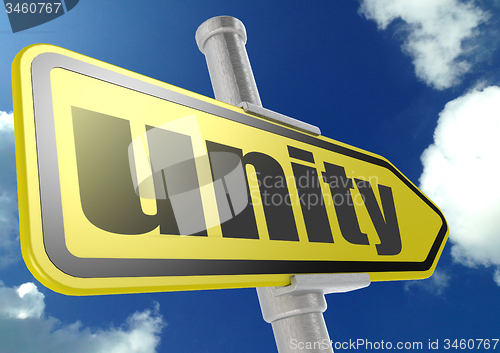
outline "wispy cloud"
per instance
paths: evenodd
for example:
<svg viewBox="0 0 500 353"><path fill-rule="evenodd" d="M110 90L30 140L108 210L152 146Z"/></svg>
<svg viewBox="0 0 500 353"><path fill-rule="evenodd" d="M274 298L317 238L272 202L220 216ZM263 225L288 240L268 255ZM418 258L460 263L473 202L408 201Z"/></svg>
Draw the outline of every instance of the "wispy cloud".
<svg viewBox="0 0 500 353"><path fill-rule="evenodd" d="M471 56L476 48L467 42L478 35L478 27L489 19L489 14L478 7L471 1L466 2L457 0L362 0L359 12L367 18L376 22L379 29L384 30L393 22L398 20L403 21L405 37L403 51L412 57L416 75L427 84L439 90L451 87L459 83L462 76L471 69L471 64L467 58Z"/></svg>
<svg viewBox="0 0 500 353"><path fill-rule="evenodd" d="M415 288L420 288L431 294L441 295L448 286L449 284L450 276L444 272L436 270L431 277L425 280L407 281L404 284L404 288L406 291L410 291Z"/></svg>
<svg viewBox="0 0 500 353"><path fill-rule="evenodd" d="M17 203L17 190L15 164L14 132L13 127L13 114L0 111L0 268L3 268L12 263L20 259L19 244L18 210Z"/></svg>
<svg viewBox="0 0 500 353"><path fill-rule="evenodd" d="M0 352L5 353L31 352L44 353L99 353L103 352L112 353L155 353L160 341L160 335L164 322L159 313L159 304L152 309L132 314L121 327L110 327L105 329L93 330L78 322L68 325L62 323L55 318L44 316L44 296L33 283L26 283L16 288L5 287L0 281Z"/></svg>
<svg viewBox="0 0 500 353"><path fill-rule="evenodd" d="M434 133L434 143L427 148L421 157L424 169L420 179L420 187L441 209L447 218L450 229L450 239L454 245L451 250L453 256L456 261L470 267L481 265L495 267L497 271L495 277L496 281L500 286L500 184L498 180L500 173L499 153L500 149L500 121L499 117L500 105L500 87L490 86L481 90L477 88L448 103L440 114L437 127Z"/></svg>
<svg viewBox="0 0 500 353"><path fill-rule="evenodd" d="M2 111L0 111L0 131L13 131L14 124L13 123L13 112L9 113Z"/></svg>
<svg viewBox="0 0 500 353"><path fill-rule="evenodd" d="M8 318L22 319L33 318L40 318L45 308L44 299L44 295L37 290L36 286L32 283L26 283L17 288L9 288L4 286L2 282L0 282L0 317L4 316Z"/></svg>

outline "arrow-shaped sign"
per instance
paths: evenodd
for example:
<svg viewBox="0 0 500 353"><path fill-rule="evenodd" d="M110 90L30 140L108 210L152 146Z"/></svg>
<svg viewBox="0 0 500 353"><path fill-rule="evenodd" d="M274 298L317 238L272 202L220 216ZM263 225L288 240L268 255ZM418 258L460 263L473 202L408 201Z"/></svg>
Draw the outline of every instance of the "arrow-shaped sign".
<svg viewBox="0 0 500 353"><path fill-rule="evenodd" d="M285 285L292 274L368 272L372 281L426 278L432 274L447 237L448 229L442 213L419 189L383 157L333 140L289 127L246 113L243 109L202 96L54 46L36 45L20 51L13 64L14 109L22 250L27 266L41 282L54 290L70 294L92 294Z"/></svg>

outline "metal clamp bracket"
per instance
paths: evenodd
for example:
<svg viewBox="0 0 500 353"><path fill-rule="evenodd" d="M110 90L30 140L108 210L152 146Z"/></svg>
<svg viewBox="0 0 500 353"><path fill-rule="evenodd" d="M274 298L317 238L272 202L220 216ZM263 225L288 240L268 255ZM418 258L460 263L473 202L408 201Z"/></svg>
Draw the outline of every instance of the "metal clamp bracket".
<svg viewBox="0 0 500 353"><path fill-rule="evenodd" d="M371 282L369 275L366 273L348 273L344 274L322 274L300 275L295 275L290 278L291 284L287 286L275 287L274 294L276 297L284 295L289 295L296 296L316 292L324 294L337 293L342 293L364 288L369 286Z"/></svg>
<svg viewBox="0 0 500 353"><path fill-rule="evenodd" d="M247 112L270 120L276 122L307 132L317 135L321 135L321 131L318 127L284 115L262 107L249 102L241 102L238 106L242 108Z"/></svg>

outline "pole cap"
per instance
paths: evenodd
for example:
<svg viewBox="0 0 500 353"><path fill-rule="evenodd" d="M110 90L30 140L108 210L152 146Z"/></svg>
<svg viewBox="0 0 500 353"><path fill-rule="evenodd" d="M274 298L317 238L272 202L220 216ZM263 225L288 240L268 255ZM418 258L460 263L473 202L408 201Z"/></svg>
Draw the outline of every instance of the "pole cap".
<svg viewBox="0 0 500 353"><path fill-rule="evenodd" d="M222 33L229 32L237 33L243 40L245 45L247 40L246 30L242 22L235 17L227 16L217 16L209 19L202 23L198 28L196 32L195 37L199 50L204 54L204 45L207 40L212 36L216 34Z"/></svg>

